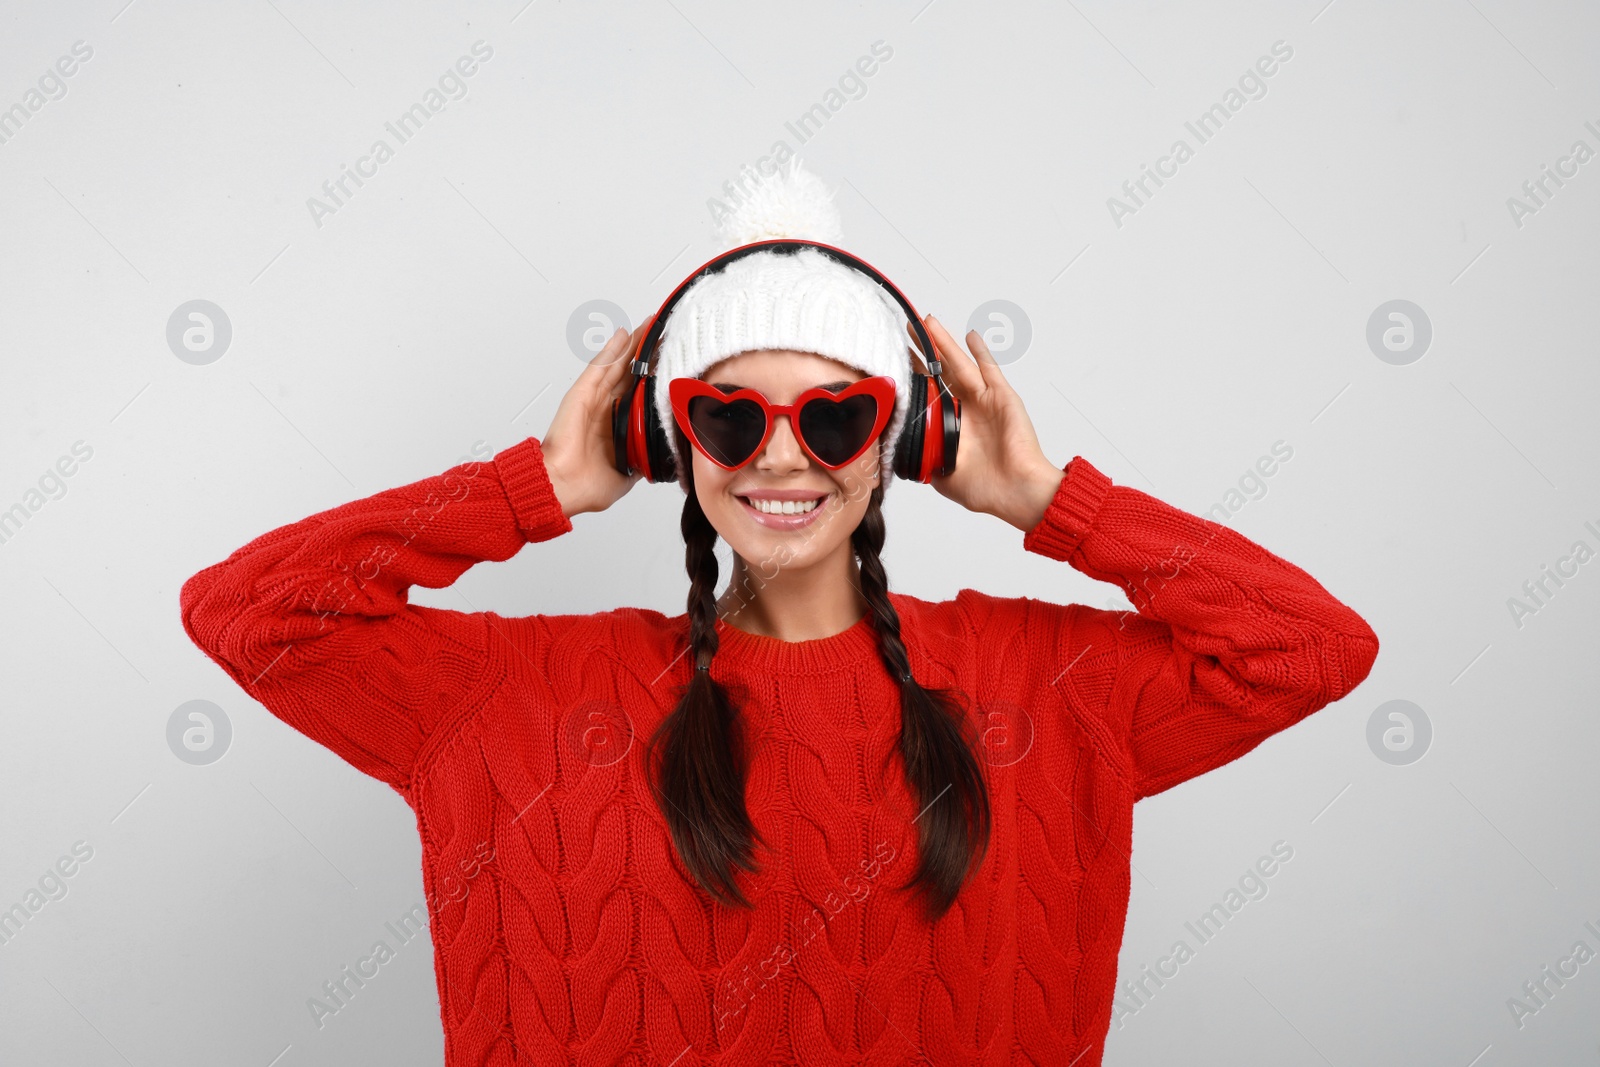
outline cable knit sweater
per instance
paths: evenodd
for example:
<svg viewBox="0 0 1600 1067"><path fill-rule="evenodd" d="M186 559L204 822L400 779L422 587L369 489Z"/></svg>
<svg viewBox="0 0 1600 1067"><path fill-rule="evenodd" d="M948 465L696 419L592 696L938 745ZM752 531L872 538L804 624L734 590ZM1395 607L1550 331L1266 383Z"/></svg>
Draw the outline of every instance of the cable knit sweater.
<svg viewBox="0 0 1600 1067"><path fill-rule="evenodd" d="M418 820L447 1067L522 1064L1030 1064L1091 1067L1102 1060L1128 899L1133 803L1232 760L1355 687L1369 672L1379 645L1369 625L1303 571L1233 531L1118 484L1078 456L1024 547L1124 589L1136 613L963 591L944 603L893 593L916 678L964 694L988 782L995 821L989 853L947 914L931 926L903 884L915 870L917 807L898 760L899 692L878 655L870 615L832 637L792 643L746 633L721 620L713 675L738 698L751 744L746 804L768 848L758 846L759 874L735 873L753 911L717 904L685 875L647 785L646 742L690 676L686 618L632 607L585 615L500 616L409 605L409 586L446 587L470 567L570 531L545 472L539 441L529 438L494 457L327 510L263 535L185 582L181 613L189 637L272 714L400 793Z"/></svg>

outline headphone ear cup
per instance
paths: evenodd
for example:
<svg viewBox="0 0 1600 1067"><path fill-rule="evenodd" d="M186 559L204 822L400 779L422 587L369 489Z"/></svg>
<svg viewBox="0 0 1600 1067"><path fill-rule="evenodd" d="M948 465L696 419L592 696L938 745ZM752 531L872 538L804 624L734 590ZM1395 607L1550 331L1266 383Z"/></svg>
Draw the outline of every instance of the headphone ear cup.
<svg viewBox="0 0 1600 1067"><path fill-rule="evenodd" d="M912 481L920 481L925 439L927 391L928 383L927 376L915 372L910 376L909 395L905 423L895 449L893 469L896 476Z"/></svg>
<svg viewBox="0 0 1600 1067"><path fill-rule="evenodd" d="M613 400L611 424L614 466L623 476L630 476L633 472L629 462L628 432L629 418L637 384L633 382L621 396Z"/></svg>
<svg viewBox="0 0 1600 1067"><path fill-rule="evenodd" d="M655 401L656 378L653 374L644 378L643 417L645 432L644 452L649 466L647 474L648 480L655 482L674 481L677 476L676 465L665 427L661 423Z"/></svg>
<svg viewBox="0 0 1600 1067"><path fill-rule="evenodd" d="M960 426L960 399L954 396L946 397L941 395L939 405L941 412L941 427L943 434L943 443L940 455L940 464L935 472L942 476L947 476L954 472L959 450Z"/></svg>

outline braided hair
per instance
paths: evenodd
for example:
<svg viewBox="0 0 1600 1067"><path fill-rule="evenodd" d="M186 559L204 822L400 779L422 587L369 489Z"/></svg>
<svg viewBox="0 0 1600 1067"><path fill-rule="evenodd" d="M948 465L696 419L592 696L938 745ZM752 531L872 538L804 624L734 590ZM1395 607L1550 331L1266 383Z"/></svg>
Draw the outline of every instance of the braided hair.
<svg viewBox="0 0 1600 1067"><path fill-rule="evenodd" d="M756 873L753 852L758 837L743 800L747 760L741 717L725 689L711 677L709 666L718 648L716 587L720 568L714 551L718 535L698 502L689 462L683 464L687 492L680 522L691 585L687 600L690 652L695 670L675 709L661 723L651 741L661 756L655 796L681 861L701 888L723 903L751 908L733 878L733 866ZM882 482L871 490L866 514L850 537L859 566L862 593L872 615L882 662L899 685L901 702L900 748L908 784L918 803L919 864L908 886L925 892L926 916L934 922L949 909L971 870L981 864L991 833L991 810L980 764L963 731L963 714L952 690L923 688L914 677L880 556L885 537ZM679 439L679 455L689 456L687 441Z"/></svg>

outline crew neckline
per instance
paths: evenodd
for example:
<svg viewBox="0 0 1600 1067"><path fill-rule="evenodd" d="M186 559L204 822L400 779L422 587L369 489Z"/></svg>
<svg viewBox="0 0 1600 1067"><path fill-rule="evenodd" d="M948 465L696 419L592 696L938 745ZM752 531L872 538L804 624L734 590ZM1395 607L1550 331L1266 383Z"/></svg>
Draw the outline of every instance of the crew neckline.
<svg viewBox="0 0 1600 1067"><path fill-rule="evenodd" d="M720 617L715 621L719 641L718 652L713 662L736 661L743 667L790 673L814 673L850 666L878 653L877 635L870 611L845 630L825 637L791 642L742 630Z"/></svg>

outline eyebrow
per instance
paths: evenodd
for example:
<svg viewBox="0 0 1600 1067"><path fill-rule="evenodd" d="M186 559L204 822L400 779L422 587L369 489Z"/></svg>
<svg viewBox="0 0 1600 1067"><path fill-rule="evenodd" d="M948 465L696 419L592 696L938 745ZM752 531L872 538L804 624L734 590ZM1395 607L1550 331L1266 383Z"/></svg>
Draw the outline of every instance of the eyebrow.
<svg viewBox="0 0 1600 1067"><path fill-rule="evenodd" d="M739 384L718 382L712 383L714 387L726 394L730 394L738 389L751 387ZM854 383L843 380L825 383L819 386L832 392L838 392Z"/></svg>

